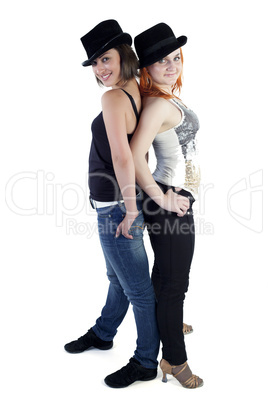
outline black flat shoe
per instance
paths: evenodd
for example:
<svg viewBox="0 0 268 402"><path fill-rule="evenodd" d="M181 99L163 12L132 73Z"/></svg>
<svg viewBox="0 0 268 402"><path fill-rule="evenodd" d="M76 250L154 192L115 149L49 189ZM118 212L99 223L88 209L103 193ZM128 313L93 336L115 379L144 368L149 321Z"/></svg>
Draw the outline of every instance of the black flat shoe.
<svg viewBox="0 0 268 402"><path fill-rule="evenodd" d="M102 340L98 337L96 335L91 328L87 333L76 340L66 344L64 347L67 352L72 353L80 353L92 347L102 350L107 350L112 348L113 346L113 341L104 341Z"/></svg>
<svg viewBox="0 0 268 402"><path fill-rule="evenodd" d="M110 387L115 388L124 388L130 385L136 381L147 381L155 379L157 375L157 368L153 369L144 368L135 358L131 358L128 364L119 370L107 376L104 380L106 384Z"/></svg>

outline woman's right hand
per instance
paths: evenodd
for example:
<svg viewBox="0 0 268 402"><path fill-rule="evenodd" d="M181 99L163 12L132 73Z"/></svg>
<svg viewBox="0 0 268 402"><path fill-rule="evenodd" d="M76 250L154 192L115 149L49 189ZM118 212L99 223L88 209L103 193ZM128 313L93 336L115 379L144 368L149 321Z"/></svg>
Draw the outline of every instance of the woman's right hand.
<svg viewBox="0 0 268 402"><path fill-rule="evenodd" d="M161 205L162 208L172 212L178 213L176 214L180 217L181 217L185 215L190 206L190 203L188 198L178 194L172 191L172 189L170 189L164 194L164 198L163 205Z"/></svg>
<svg viewBox="0 0 268 402"><path fill-rule="evenodd" d="M139 214L139 210L132 212L128 212L127 210L125 217L122 222L121 222L117 228L116 233L116 238L120 236L121 232L122 234L122 235L128 239L133 239L133 236L129 234L129 231L134 221Z"/></svg>

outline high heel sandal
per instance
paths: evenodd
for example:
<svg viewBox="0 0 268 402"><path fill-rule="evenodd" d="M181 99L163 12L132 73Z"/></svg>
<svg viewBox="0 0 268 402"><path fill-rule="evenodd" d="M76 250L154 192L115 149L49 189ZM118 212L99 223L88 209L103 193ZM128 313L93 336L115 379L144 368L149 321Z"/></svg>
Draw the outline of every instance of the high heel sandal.
<svg viewBox="0 0 268 402"><path fill-rule="evenodd" d="M183 387L191 389L201 387L203 384L203 380L197 376L192 374L192 373L187 363L187 362L179 366L171 366L166 360L162 359L160 363L160 367L163 373L163 376L162 381L167 383L167 379L166 374L169 374L176 378L180 383ZM178 369L178 370L177 374L174 369Z"/></svg>

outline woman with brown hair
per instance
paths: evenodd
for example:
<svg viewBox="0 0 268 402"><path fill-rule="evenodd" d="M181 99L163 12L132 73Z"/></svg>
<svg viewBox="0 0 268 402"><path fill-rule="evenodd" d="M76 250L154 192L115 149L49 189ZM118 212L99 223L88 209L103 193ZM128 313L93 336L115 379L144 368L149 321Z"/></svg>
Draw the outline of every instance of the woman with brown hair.
<svg viewBox="0 0 268 402"><path fill-rule="evenodd" d="M109 287L106 301L99 317L87 333L76 340L65 345L65 350L70 353L80 353L91 348L106 350L112 348L115 335L127 312L130 303L132 304L137 328L137 342L135 352L126 366L105 378L105 382L108 386L116 388L126 387L137 380L146 381L154 379L157 374L159 339L155 310L155 296L150 277L147 257L143 242L144 221L141 200L136 196L135 169L129 144L137 124L141 107L141 99L136 78L138 65L136 56L131 47L132 37L123 31L116 20L106 20L96 26L80 39L89 57L82 66L92 66L93 73L99 84L110 89L102 95L102 111L92 122L92 140L89 158L89 186L91 203L98 216L98 231L106 265ZM100 267L94 266L93 259L91 264L92 281L94 281L94 272ZM117 227L121 222L120 231Z"/></svg>

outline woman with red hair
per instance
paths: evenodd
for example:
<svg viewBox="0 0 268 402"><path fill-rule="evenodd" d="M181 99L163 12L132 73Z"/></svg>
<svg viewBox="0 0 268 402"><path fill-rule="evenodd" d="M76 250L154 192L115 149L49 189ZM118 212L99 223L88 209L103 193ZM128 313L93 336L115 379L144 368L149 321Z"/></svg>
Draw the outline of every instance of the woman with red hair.
<svg viewBox="0 0 268 402"><path fill-rule="evenodd" d="M182 87L182 76L183 60L181 48L188 41L184 35L176 38L170 27L164 23L160 23L145 31L136 37L134 41L140 64L140 89L143 100L143 109L139 124L131 143L131 147L135 165L137 182L144 192L143 209L155 257L152 278L157 299L157 317L163 349L163 357L160 364L163 374L163 381L166 382L166 374L172 374L185 388L196 388L203 385L203 380L192 373L188 365L183 332L183 302L188 288L190 267L193 255L195 237L192 204L197 193L200 179L199 170L196 160L196 135L199 128L199 122L195 113L185 106L175 94ZM166 192L173 192L179 194L178 202L180 213L169 212L163 202ZM153 145L157 162L155 171L152 175L146 160L146 155L152 143Z"/></svg>

